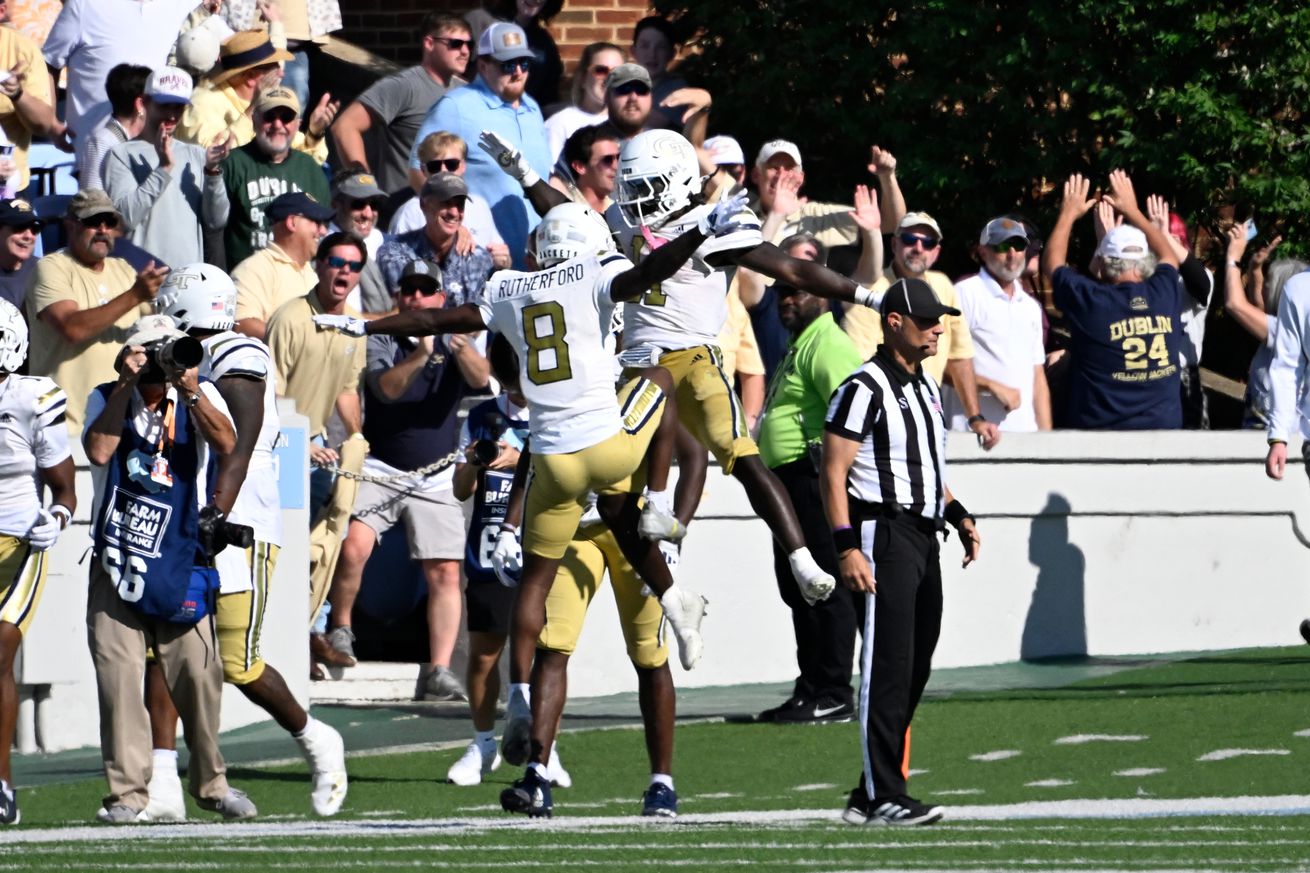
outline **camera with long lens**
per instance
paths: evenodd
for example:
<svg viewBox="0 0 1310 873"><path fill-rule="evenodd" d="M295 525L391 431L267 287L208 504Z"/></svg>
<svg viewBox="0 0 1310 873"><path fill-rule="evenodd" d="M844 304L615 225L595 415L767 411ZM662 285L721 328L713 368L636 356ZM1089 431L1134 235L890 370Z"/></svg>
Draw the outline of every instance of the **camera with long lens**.
<svg viewBox="0 0 1310 873"><path fill-rule="evenodd" d="M179 372L198 366L203 359L204 349L200 342L191 336L183 336L154 342L146 346L145 350L150 362L160 367L166 372Z"/></svg>
<svg viewBox="0 0 1310 873"><path fill-rule="evenodd" d="M474 461L481 466L487 466L495 462L502 452L500 442L508 427L508 421L501 415L495 412L487 417L486 422L487 428L491 435L489 439L478 440L473 447Z"/></svg>
<svg viewBox="0 0 1310 873"><path fill-rule="evenodd" d="M197 535L201 548L210 562L227 546L232 545L244 550L254 545L254 532L252 527L227 521L225 514L215 506L211 504L202 508L199 516Z"/></svg>

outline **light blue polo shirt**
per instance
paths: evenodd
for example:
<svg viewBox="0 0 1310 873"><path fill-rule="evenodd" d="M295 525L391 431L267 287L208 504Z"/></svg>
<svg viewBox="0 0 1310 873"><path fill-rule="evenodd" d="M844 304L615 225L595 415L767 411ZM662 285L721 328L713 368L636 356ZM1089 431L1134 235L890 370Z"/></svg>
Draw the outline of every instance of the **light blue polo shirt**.
<svg viewBox="0 0 1310 873"><path fill-rule="evenodd" d="M450 91L436 103L426 116L411 147L410 167L422 170L418 158L418 146L431 132L446 131L458 134L469 145L465 180L472 195L489 204L497 230L509 247L515 269L525 269L524 255L529 233L541 218L528 202L518 181L506 174L477 144L482 130L494 131L521 151L535 171L544 179L550 176L551 160L543 116L537 103L525 93L517 108L505 102L478 76L470 85Z"/></svg>

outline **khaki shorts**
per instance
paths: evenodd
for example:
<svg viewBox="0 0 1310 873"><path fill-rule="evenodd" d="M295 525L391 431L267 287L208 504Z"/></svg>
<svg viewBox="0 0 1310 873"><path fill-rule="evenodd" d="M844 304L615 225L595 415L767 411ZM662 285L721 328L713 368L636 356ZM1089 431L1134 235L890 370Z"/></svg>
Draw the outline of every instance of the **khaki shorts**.
<svg viewBox="0 0 1310 873"><path fill-rule="evenodd" d="M631 380L620 389L619 398L623 425L619 432L588 448L565 454L533 454L527 488L522 546L524 552L551 559L561 559L575 534L589 493L634 493L641 488L633 476L640 469L664 409L664 394L657 384L642 378Z"/></svg>
<svg viewBox="0 0 1310 873"><path fill-rule="evenodd" d="M568 655L574 652L589 605L599 589L608 569L629 657L637 667L652 669L663 666L668 661L668 649L661 638L662 608L655 597L641 595L642 580L624 556L613 536L604 525L592 525L577 534L565 553L546 601L546 621L538 641L539 648Z"/></svg>
<svg viewBox="0 0 1310 873"><path fill-rule="evenodd" d="M658 365L669 371L673 379L680 423L714 456L726 474L731 474L736 459L759 454L758 448L750 436L741 405L722 367L722 354L718 346L705 345L663 353Z"/></svg>
<svg viewBox="0 0 1310 873"><path fill-rule="evenodd" d="M260 644L270 582L277 562L280 547L267 543L256 541L252 547L243 551L250 568L253 589L225 594L220 593L217 599L216 624L225 682L239 686L246 685L257 680L264 673L265 665L260 652Z"/></svg>
<svg viewBox="0 0 1310 873"><path fill-rule="evenodd" d="M450 489L415 491L406 488L403 483L383 484L365 481L360 483L351 517L369 526L379 539L399 521L404 520L409 544L409 558L416 560L462 560L464 556L466 528L463 508Z"/></svg>
<svg viewBox="0 0 1310 873"><path fill-rule="evenodd" d="M45 585L47 564L45 551L39 551L31 548L26 540L11 536L0 535L0 593L0 620L17 626L21 633L25 634L33 619Z"/></svg>

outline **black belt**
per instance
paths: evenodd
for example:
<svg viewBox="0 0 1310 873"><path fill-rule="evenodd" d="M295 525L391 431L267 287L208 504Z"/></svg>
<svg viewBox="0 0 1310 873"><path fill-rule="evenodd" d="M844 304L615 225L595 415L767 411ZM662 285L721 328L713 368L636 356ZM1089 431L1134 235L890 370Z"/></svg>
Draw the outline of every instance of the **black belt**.
<svg viewBox="0 0 1310 873"><path fill-rule="evenodd" d="M945 523L943 519L929 518L909 511L899 504L895 503L869 502L848 495L849 507L853 522L875 519L897 520L910 525L925 534L934 535L945 530Z"/></svg>

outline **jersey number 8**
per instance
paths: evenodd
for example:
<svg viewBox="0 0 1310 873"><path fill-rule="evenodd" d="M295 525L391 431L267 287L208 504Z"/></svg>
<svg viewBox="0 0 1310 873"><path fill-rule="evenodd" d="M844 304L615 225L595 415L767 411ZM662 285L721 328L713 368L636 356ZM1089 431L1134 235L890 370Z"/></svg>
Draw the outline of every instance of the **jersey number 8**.
<svg viewBox="0 0 1310 873"><path fill-rule="evenodd" d="M527 376L536 385L543 386L570 379L572 375L568 348L565 340L566 330L564 312L561 303L550 301L523 307L522 314L524 339L527 346Z"/></svg>

